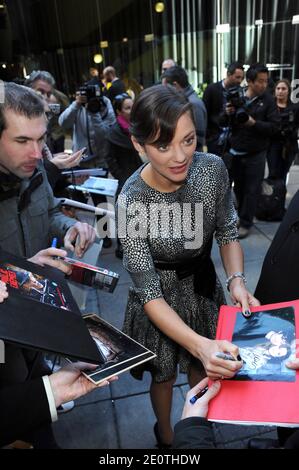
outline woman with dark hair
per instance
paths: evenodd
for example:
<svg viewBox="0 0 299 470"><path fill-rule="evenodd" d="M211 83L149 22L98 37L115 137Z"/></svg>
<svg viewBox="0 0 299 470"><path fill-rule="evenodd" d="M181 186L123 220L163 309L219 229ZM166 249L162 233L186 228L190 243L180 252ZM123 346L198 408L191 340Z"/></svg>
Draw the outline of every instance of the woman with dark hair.
<svg viewBox="0 0 299 470"><path fill-rule="evenodd" d="M126 180L141 166L142 162L132 143L129 130L130 124L130 115L133 104L132 98L126 93L122 93L114 98L113 105L117 121L110 129L108 136L108 140L110 145L106 160L108 164L109 170L113 177L119 181L118 190L116 196L116 200ZM122 250L118 237L117 240L117 247L114 254L119 258L122 258Z"/></svg>
<svg viewBox="0 0 299 470"><path fill-rule="evenodd" d="M269 171L268 179L282 179L286 184L287 175L298 151L297 135L299 124L299 107L291 101L291 83L286 79L281 79L276 83L274 91L277 107L279 111L281 119L279 131L272 141L267 154L267 160Z"/></svg>
<svg viewBox="0 0 299 470"><path fill-rule="evenodd" d="M224 266L228 276L227 285L233 301L248 315L250 305L257 305L258 301L245 289L243 269L243 253L237 238L236 216L231 197L226 168L219 157L196 152L196 134L191 105L183 95L172 87L157 85L143 91L136 100L131 113L131 130L134 147L142 157L147 157L148 161L127 180L118 199L118 232L124 251L124 265L132 277L135 286L130 290L123 331L156 353L157 357L131 372L135 377L141 379L144 371L148 369L153 377L150 392L153 408L157 418L154 430L159 447L170 446L173 436L170 419L173 386L179 365L180 371L188 374L190 384L194 384L206 373L212 379L231 378L242 365L240 361L226 361L215 356L216 351L227 351L237 358L238 348L227 341L214 341L218 307L226 301L210 257L213 235L219 244Z"/></svg>

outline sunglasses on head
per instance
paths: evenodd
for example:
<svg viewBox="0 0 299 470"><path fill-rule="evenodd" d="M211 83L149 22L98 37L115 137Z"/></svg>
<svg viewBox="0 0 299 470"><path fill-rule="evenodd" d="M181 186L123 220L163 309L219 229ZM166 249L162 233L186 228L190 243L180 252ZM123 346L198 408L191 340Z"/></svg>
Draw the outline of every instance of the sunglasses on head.
<svg viewBox="0 0 299 470"><path fill-rule="evenodd" d="M118 100L130 98L131 100L131 96L129 95L127 94L129 93L124 93L120 94L116 96L115 96L114 100Z"/></svg>

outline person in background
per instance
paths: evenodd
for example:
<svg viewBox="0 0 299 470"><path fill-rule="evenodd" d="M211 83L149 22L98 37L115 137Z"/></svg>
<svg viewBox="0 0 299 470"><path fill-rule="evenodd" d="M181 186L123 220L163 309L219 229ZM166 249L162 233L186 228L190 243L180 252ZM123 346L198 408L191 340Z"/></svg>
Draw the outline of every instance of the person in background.
<svg viewBox="0 0 299 470"><path fill-rule="evenodd" d="M175 61L171 58L170 58L163 60L163 61L161 65L161 75L168 70L168 69L177 65Z"/></svg>
<svg viewBox="0 0 299 470"><path fill-rule="evenodd" d="M88 84L92 85L96 85L102 87L103 87L103 84L100 78L100 76L98 68L94 66L91 66L89 69L89 77Z"/></svg>
<svg viewBox="0 0 299 470"><path fill-rule="evenodd" d="M269 72L268 68L263 64L258 63L250 66L246 73L246 78L248 85L242 96L244 103L242 107L236 106L228 99L223 118L222 125L231 127L231 140L229 152L232 158L232 176L234 183L234 190L238 204L239 228L239 239L246 238L250 233L256 211L258 198L264 176L266 157L271 140L275 136L280 123L280 117L274 99L267 91Z"/></svg>
<svg viewBox="0 0 299 470"><path fill-rule="evenodd" d="M274 93L278 110L281 118L280 127L277 133L271 140L271 144L267 153L267 161L269 170L268 179L282 179L286 184L287 175L298 151L298 142L299 112L299 108L297 104L292 103L291 98L291 85L289 81L285 79L282 79L277 82L275 86Z"/></svg>
<svg viewBox="0 0 299 470"><path fill-rule="evenodd" d="M142 162L132 142L130 132L130 117L133 101L127 93L122 93L121 95L117 95L114 100L114 108L117 118L116 117L117 122L111 127L108 135L108 139L110 146L107 156L107 161L109 170L113 177L118 180L118 188L116 196L116 200L126 180L141 166ZM122 258L122 248L119 240L117 237L117 247L114 254L119 258Z"/></svg>
<svg viewBox="0 0 299 470"><path fill-rule="evenodd" d="M65 137L63 129L59 126L58 121L59 116L69 104L69 99L65 94L55 89L55 78L48 72L39 70L32 72L25 82L25 85L31 88L39 94L40 94L49 107L47 108L49 122L47 132L47 144L53 154L64 152L64 143Z"/></svg>
<svg viewBox="0 0 299 470"><path fill-rule="evenodd" d="M103 71L104 82L105 84L105 89L104 93L110 100L113 104L114 97L122 93L126 92L125 86L121 79L120 79L116 76L116 72L115 68L111 66L107 66Z"/></svg>
<svg viewBox="0 0 299 470"><path fill-rule="evenodd" d="M182 67L178 66L174 66L167 69L162 75L162 84L164 85L168 84L173 86L179 91L181 91L191 104L194 115L197 141L196 151L202 151L205 140L207 121L207 115L205 106L203 102L197 95L195 91L191 85L188 80L188 76L186 72Z"/></svg>
<svg viewBox="0 0 299 470"><path fill-rule="evenodd" d="M207 113L207 127L206 140L208 151L221 157L224 157L225 151L229 151L229 129L226 127L221 127L220 122L220 115L224 111L226 104L226 95L228 88L240 86L244 78L244 68L242 63L238 62L233 62L228 66L226 78L218 82L210 84L205 90L203 97L203 101L206 107Z"/></svg>
<svg viewBox="0 0 299 470"><path fill-rule="evenodd" d="M48 102L50 108L51 116L49 122L48 131L49 137L47 142L50 149L53 154L62 153L65 149L65 132L61 127L58 122L59 116L69 105L69 99L65 94L59 91L54 88Z"/></svg>
<svg viewBox="0 0 299 470"><path fill-rule="evenodd" d="M80 167L84 169L95 168L100 168L107 169L107 164L106 159L108 151L108 142L107 138L110 128L116 121L115 114L110 100L105 96L100 95L89 100L86 95L86 87L90 87L95 94L100 88L96 85L85 85L83 94L82 89L77 91L76 96L76 100L59 116L59 124L66 130L73 129L73 151L76 152L86 147L85 159L81 162ZM95 206L107 202L107 197L100 194L92 194L92 199ZM111 239L105 236L103 242L104 249L110 247L112 243ZM82 201L86 203L84 196Z"/></svg>

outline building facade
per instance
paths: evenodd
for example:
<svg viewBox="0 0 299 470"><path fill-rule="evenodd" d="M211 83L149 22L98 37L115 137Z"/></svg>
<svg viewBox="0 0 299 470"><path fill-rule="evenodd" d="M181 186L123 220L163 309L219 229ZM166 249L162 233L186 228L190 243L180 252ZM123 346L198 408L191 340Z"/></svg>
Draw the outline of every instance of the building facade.
<svg viewBox="0 0 299 470"><path fill-rule="evenodd" d="M119 76L134 80L146 87L159 80L162 59L171 57L188 71L190 80L195 87L218 80L224 76L226 65L236 59L247 65L259 61L269 64L273 79L284 77L291 79L299 78L298 24L299 4L297 0L166 0L162 3L151 0L0 0L0 78L6 80L23 77L36 69L48 70L55 76L59 88L71 95L88 77L88 72L95 59L100 70L107 65L114 65Z"/></svg>

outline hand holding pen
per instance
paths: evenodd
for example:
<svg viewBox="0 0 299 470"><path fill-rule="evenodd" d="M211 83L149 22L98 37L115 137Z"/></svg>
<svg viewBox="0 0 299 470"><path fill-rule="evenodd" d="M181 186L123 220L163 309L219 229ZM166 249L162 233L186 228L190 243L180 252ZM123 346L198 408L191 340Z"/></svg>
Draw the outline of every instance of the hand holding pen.
<svg viewBox="0 0 299 470"><path fill-rule="evenodd" d="M182 415L182 419L190 417L201 417L205 418L207 416L208 408L209 401L217 395L220 390L221 386L220 381L212 382L208 388L208 383L209 379L205 377L201 382L191 389L187 394L183 411Z"/></svg>
<svg viewBox="0 0 299 470"><path fill-rule="evenodd" d="M242 359L240 355L238 354L236 358L231 354L229 353L217 352L215 355L216 357L224 360L235 361L242 361ZM208 386L205 386L205 387L201 389L193 396L189 400L191 404L194 404L200 398L208 391ZM221 380L222 379L225 377L221 376Z"/></svg>
<svg viewBox="0 0 299 470"><path fill-rule="evenodd" d="M64 250L56 248L57 243L57 239L54 238L51 243L51 247L44 250L42 250L37 253L31 258L28 260L41 266L45 266L45 265L53 267L63 272L64 274L69 275L72 270L71 266L63 261L63 258L67 256L67 252Z"/></svg>

